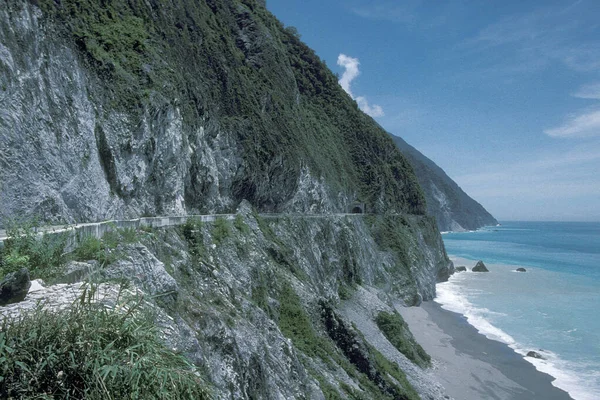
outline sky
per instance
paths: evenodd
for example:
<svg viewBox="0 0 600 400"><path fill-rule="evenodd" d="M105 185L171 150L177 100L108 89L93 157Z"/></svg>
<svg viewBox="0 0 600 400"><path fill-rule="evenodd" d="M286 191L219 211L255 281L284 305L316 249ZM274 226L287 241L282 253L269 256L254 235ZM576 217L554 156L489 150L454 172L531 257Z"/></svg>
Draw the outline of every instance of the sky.
<svg viewBox="0 0 600 400"><path fill-rule="evenodd" d="M516 220L600 221L600 0L563 1L457 0L445 2L414 0L267 0L267 7L287 26L296 26L302 38L340 77L340 85L387 131L401 137L435 162L470 195L501 221Z"/></svg>

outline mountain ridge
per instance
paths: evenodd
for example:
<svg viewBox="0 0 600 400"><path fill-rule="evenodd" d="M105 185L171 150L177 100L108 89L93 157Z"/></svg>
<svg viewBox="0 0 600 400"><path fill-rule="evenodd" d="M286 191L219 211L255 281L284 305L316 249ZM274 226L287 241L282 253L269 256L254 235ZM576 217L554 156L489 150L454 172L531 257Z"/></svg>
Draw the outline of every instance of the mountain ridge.
<svg viewBox="0 0 600 400"><path fill-rule="evenodd" d="M479 203L467 194L438 166L431 160L401 138L397 136L390 134L398 147L409 160L412 165L420 185L424 192L427 204L428 214L435 216L439 231L460 231L475 230L485 226L497 225L498 221Z"/></svg>

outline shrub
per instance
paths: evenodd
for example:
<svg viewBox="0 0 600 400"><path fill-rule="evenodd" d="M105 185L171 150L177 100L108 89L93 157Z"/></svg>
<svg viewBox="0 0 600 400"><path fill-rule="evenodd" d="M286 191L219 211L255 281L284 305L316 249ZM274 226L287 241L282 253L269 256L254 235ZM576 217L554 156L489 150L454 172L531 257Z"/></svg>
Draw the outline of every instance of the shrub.
<svg viewBox="0 0 600 400"><path fill-rule="evenodd" d="M72 254L75 260L81 261L94 260L98 258L100 254L104 251L104 247L101 240L95 237L90 236L83 238L75 249Z"/></svg>
<svg viewBox="0 0 600 400"><path fill-rule="evenodd" d="M239 214L238 213L235 217L234 222L234 227L239 231L244 234L248 234L250 230L248 226L244 221L243 217Z"/></svg>
<svg viewBox="0 0 600 400"><path fill-rule="evenodd" d="M23 268L29 268L29 256L19 254L19 252L13 249L12 251L8 253L3 255L2 260L0 264L0 277L1 277L9 273L17 271Z"/></svg>
<svg viewBox="0 0 600 400"><path fill-rule="evenodd" d="M160 342L158 332L149 313L140 308L141 301L128 300L114 308L107 308L100 304L89 301L92 296L84 291L82 300L67 310L52 312L42 308L22 315L17 319L5 319L0 326L0 398L37 398L102 399L206 399L208 395L204 385L191 364L182 356L171 351Z"/></svg>
<svg viewBox="0 0 600 400"><path fill-rule="evenodd" d="M202 229L203 223L199 218L193 217L186 220L186 221L180 228L181 235L183 236L187 243L191 254L195 257L199 257L205 252L203 236Z"/></svg>
<svg viewBox="0 0 600 400"><path fill-rule="evenodd" d="M380 329L389 341L403 354L414 363L422 367L430 366L431 358L425 351L413 338L407 325L399 314L395 312L394 313L380 312L376 317L375 321Z"/></svg>
<svg viewBox="0 0 600 400"><path fill-rule="evenodd" d="M139 241L139 235L137 229L133 228L123 228L125 229L120 229L118 232L121 238L124 243L135 243Z"/></svg>
<svg viewBox="0 0 600 400"><path fill-rule="evenodd" d="M213 241L217 244L221 244L221 242L230 236L230 226L228 221L223 218L219 217L215 220L212 232Z"/></svg>

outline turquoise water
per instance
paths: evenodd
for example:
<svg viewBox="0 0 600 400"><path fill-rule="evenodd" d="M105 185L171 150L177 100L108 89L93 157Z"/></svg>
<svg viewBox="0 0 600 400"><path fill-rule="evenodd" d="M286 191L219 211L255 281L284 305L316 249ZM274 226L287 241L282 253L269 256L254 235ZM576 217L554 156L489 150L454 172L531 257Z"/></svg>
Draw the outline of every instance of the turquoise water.
<svg viewBox="0 0 600 400"><path fill-rule="evenodd" d="M446 250L457 266L464 265L470 270L477 260L483 260L491 273L457 273L446 283L437 285L438 295L436 299L444 308L464 314L472 325L489 338L505 342L521 354L534 349L548 359L543 361L526 358L540 370L555 377L553 384L567 391L577 400L600 400L600 223L518 222L508 222L496 227L490 227L474 232L443 234ZM527 273L514 272L517 267L526 267Z"/></svg>

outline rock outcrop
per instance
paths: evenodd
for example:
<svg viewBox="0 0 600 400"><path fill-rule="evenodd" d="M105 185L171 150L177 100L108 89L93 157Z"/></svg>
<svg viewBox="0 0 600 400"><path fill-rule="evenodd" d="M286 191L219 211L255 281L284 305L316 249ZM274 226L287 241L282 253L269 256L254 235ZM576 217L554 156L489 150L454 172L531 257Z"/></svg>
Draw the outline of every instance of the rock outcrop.
<svg viewBox="0 0 600 400"><path fill-rule="evenodd" d="M466 272L467 270L466 266L459 266L455 268L455 272Z"/></svg>
<svg viewBox="0 0 600 400"><path fill-rule="evenodd" d="M2 306L22 301L26 296L31 285L29 271L25 268L5 275L0 283L0 306Z"/></svg>
<svg viewBox="0 0 600 400"><path fill-rule="evenodd" d="M483 262L481 260L477 262L477 263L472 269L473 272L489 272L489 271Z"/></svg>
<svg viewBox="0 0 600 400"><path fill-rule="evenodd" d="M545 360L545 357L544 357L539 353L535 351L529 351L526 356L528 357Z"/></svg>
<svg viewBox="0 0 600 400"><path fill-rule="evenodd" d="M526 272L526 269L522 267L520 267L515 270L518 272Z"/></svg>

